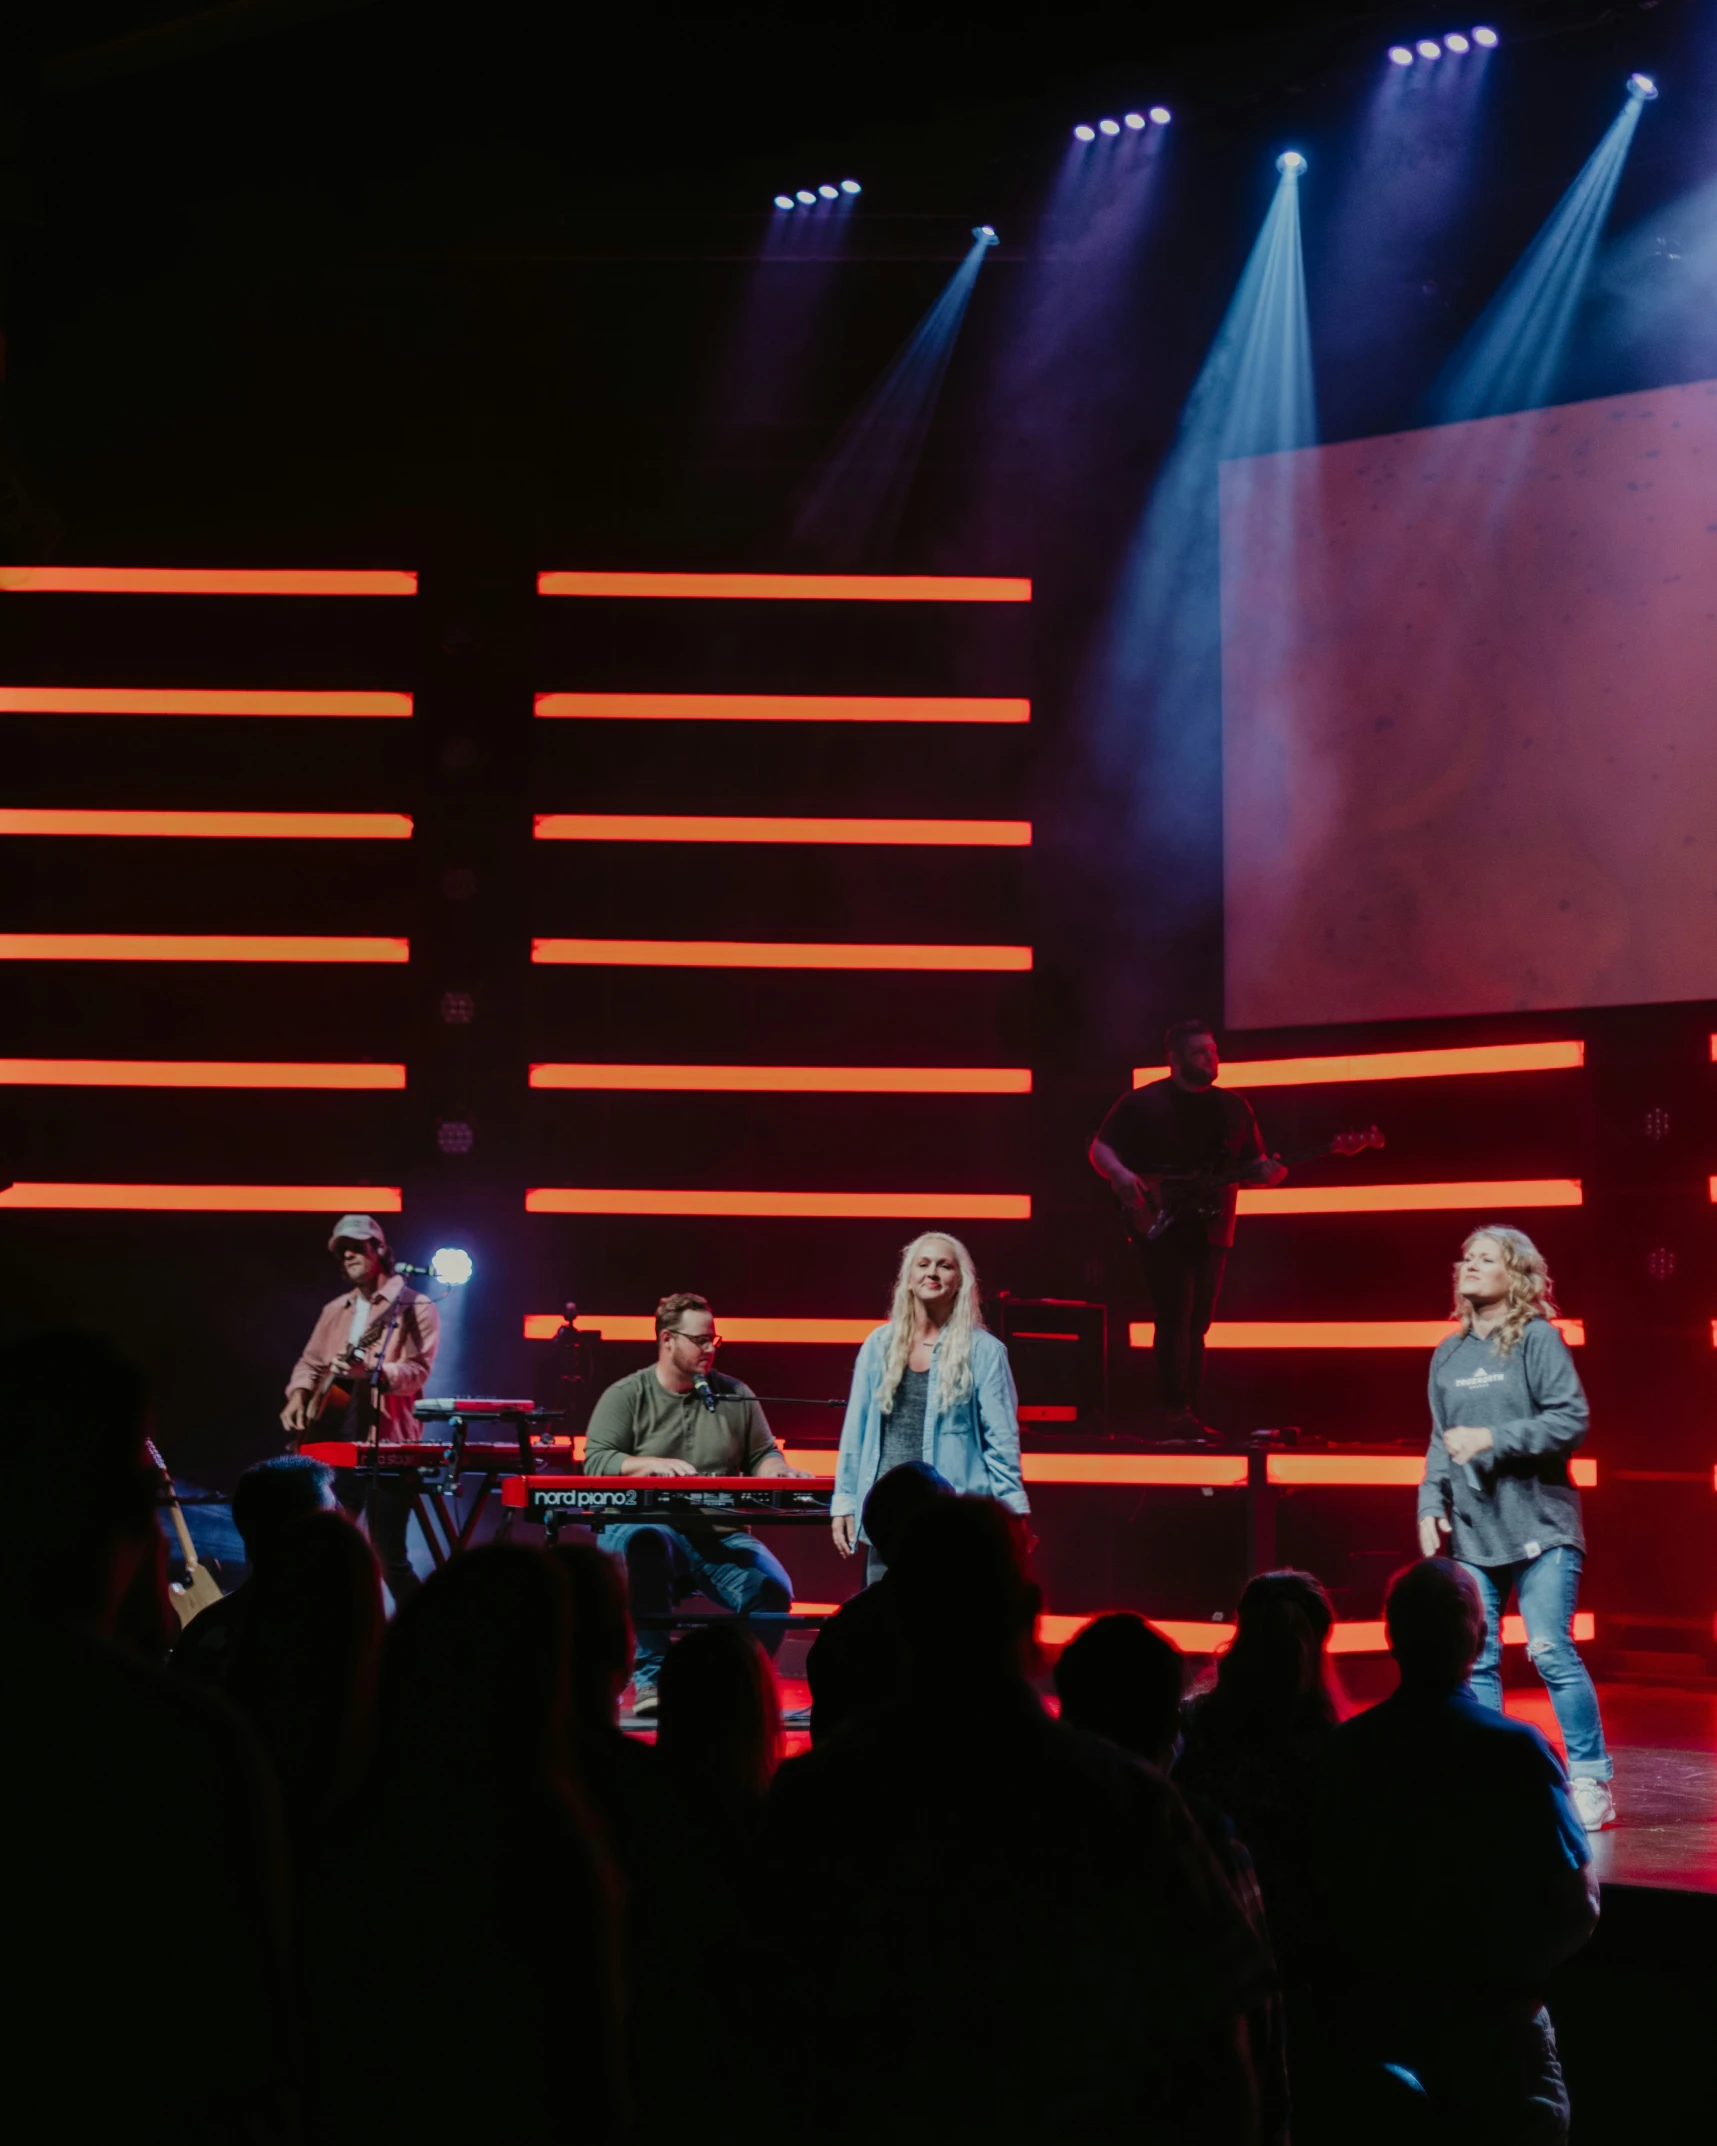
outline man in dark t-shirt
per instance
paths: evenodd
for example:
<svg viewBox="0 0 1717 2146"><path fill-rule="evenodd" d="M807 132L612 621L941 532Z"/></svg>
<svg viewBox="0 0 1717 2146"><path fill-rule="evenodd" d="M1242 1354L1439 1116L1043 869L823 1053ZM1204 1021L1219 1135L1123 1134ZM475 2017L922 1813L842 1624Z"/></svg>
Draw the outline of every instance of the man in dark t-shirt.
<svg viewBox="0 0 1717 2146"><path fill-rule="evenodd" d="M1127 1092L1112 1106L1091 1143L1088 1156L1129 1214L1132 1239L1155 1311L1154 1355L1160 1395L1171 1432L1200 1435L1204 1336L1212 1320L1235 1227L1238 1182L1273 1186L1287 1176L1282 1164L1266 1154L1254 1114L1244 1097L1216 1088L1219 1058L1215 1037L1200 1020L1174 1023L1165 1038L1169 1077ZM1207 1170L1233 1175L1234 1182L1215 1190L1174 1182ZM1173 1218L1154 1238L1147 1236L1160 1203Z"/></svg>

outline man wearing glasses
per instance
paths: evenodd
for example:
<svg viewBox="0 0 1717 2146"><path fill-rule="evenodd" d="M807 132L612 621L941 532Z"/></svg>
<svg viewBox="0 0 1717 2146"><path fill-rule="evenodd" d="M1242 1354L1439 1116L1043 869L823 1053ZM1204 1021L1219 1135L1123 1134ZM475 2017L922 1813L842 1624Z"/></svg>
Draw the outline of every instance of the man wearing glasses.
<svg viewBox="0 0 1717 2146"><path fill-rule="evenodd" d="M710 1375L720 1340L708 1301L694 1292L665 1296L656 1308L657 1361L608 1387L596 1402L587 1430L585 1475L799 1476L778 1447L757 1398L741 1381ZM785 1612L791 1607L792 1581L777 1559L751 1533L689 1516L677 1527L655 1522L609 1528L602 1541L626 1565L637 1634L633 1713L655 1712L657 1679L668 1645L667 1630L644 1620L667 1617L684 1596L698 1591L735 1612ZM781 1644L785 1625L771 1620L758 1626L758 1636L773 1656Z"/></svg>

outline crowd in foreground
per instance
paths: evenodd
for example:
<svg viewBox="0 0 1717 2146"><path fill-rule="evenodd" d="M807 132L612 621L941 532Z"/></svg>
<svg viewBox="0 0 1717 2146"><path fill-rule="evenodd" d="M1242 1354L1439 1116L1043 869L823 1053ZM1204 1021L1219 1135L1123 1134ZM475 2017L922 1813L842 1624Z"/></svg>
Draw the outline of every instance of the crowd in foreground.
<svg viewBox="0 0 1717 2146"><path fill-rule="evenodd" d="M1348 1720L1324 1660L1331 1608L1310 1574L1255 1578L1210 1688L1188 1699L1179 1653L1137 1616L1099 1617L1062 1650L1046 1706L1023 1523L990 1499L952 1496L921 1466L879 1480L863 1518L887 1570L826 1627L811 1656L812 1750L786 1761L768 1657L739 1622L701 1627L667 1652L653 1746L619 1730L633 1644L621 1565L592 1544L489 1545L448 1565L387 1624L377 1563L315 1461L283 1458L249 1472L233 1502L252 1577L173 1640L139 1381L89 1341L5 1352L5 1392L20 1421L51 1421L75 1345L78 1439L53 1461L21 1440L25 1503L76 1483L70 1525L14 1557L13 1733L29 1798L14 1823L14 1957L30 1963L7 2027L39 2064L55 2049L48 2129L69 2136L380 2145L488 2137L706 2146L711 2139L1081 2142L1556 2141L1569 2119L1544 1988L1596 1922L1589 1849L1558 1760L1536 1732L1476 1703L1465 1685L1486 1633L1483 1597L1459 1564L1428 1556L1396 1575L1385 1608L1400 1690Z"/></svg>

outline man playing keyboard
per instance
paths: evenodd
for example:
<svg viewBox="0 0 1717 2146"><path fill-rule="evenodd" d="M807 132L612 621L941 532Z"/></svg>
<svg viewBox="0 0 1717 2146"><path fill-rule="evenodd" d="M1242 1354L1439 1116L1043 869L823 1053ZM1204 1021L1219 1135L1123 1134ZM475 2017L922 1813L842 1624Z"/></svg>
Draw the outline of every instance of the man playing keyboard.
<svg viewBox="0 0 1717 2146"><path fill-rule="evenodd" d="M789 1466L752 1391L739 1381L710 1375L720 1340L707 1298L682 1291L663 1298L656 1309L657 1361L608 1387L597 1401L586 1430L585 1476L802 1476L805 1472ZM657 1681L669 1640L666 1628L649 1620L668 1617L685 1596L698 1591L735 1612L787 1612L792 1600L791 1580L782 1565L755 1537L730 1523L710 1522L690 1514L676 1527L654 1522L607 1528L602 1544L626 1565L637 1635L633 1712L654 1712ZM787 1628L772 1619L756 1627L760 1639L773 1656Z"/></svg>

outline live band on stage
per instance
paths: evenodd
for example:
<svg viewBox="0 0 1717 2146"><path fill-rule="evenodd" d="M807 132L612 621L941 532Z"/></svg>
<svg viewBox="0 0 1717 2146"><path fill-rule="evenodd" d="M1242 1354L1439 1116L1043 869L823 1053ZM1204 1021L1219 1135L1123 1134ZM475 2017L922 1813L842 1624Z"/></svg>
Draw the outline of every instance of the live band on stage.
<svg viewBox="0 0 1717 2146"><path fill-rule="evenodd" d="M694 1594L748 1621L773 1656L796 1621L791 1575L755 1529L826 1525L843 1560L865 1551L867 1584L884 1570L864 1523L866 1500L882 1478L912 1468L942 1491L993 1498L1022 1519L1027 1513L1016 1389L1006 1346L985 1326L971 1253L947 1231L923 1232L900 1255L888 1316L859 1347L830 1474L792 1466L751 1387L714 1370L722 1339L709 1299L689 1290L663 1295L655 1310L655 1360L605 1387L591 1406L578 1453L569 1412L530 1401L428 1397L440 1334L435 1302L413 1287L374 1217L345 1214L328 1239L347 1286L324 1308L289 1378L281 1420L291 1443L335 1467L340 1501L363 1521L397 1605L420 1585L407 1550L414 1515L437 1564L467 1546L491 1493L499 1492L504 1530L521 1515L547 1527L588 1526L626 1569L637 1639L634 1714L650 1716L673 1629L703 1616L680 1609ZM1474 1671L1474 1690L1501 1706L1497 1628L1511 1590L1518 1593L1579 1777L1599 1788L1609 1775L1595 1699L1570 1637L1584 1536L1568 1461L1587 1429L1586 1397L1558 1327L1543 1255L1518 1229L1491 1222L1468 1235L1453 1270L1453 1324L1431 1358L1429 1439L1418 1501L1418 1547L1468 1564L1488 1591L1492 1636ZM1250 1103L1218 1085L1219 1047L1206 1023L1187 1019L1166 1033L1167 1076L1121 1095L1105 1115L1087 1155L1118 1201L1151 1305L1162 1442L1182 1447L1220 1441L1203 1416L1204 1349L1235 1238L1240 1189L1279 1186L1292 1162L1382 1146L1378 1127L1348 1130L1288 1161L1268 1150ZM474 1503L459 1496L473 1475L481 1479ZM586 1343L570 1318L561 1338Z"/></svg>

